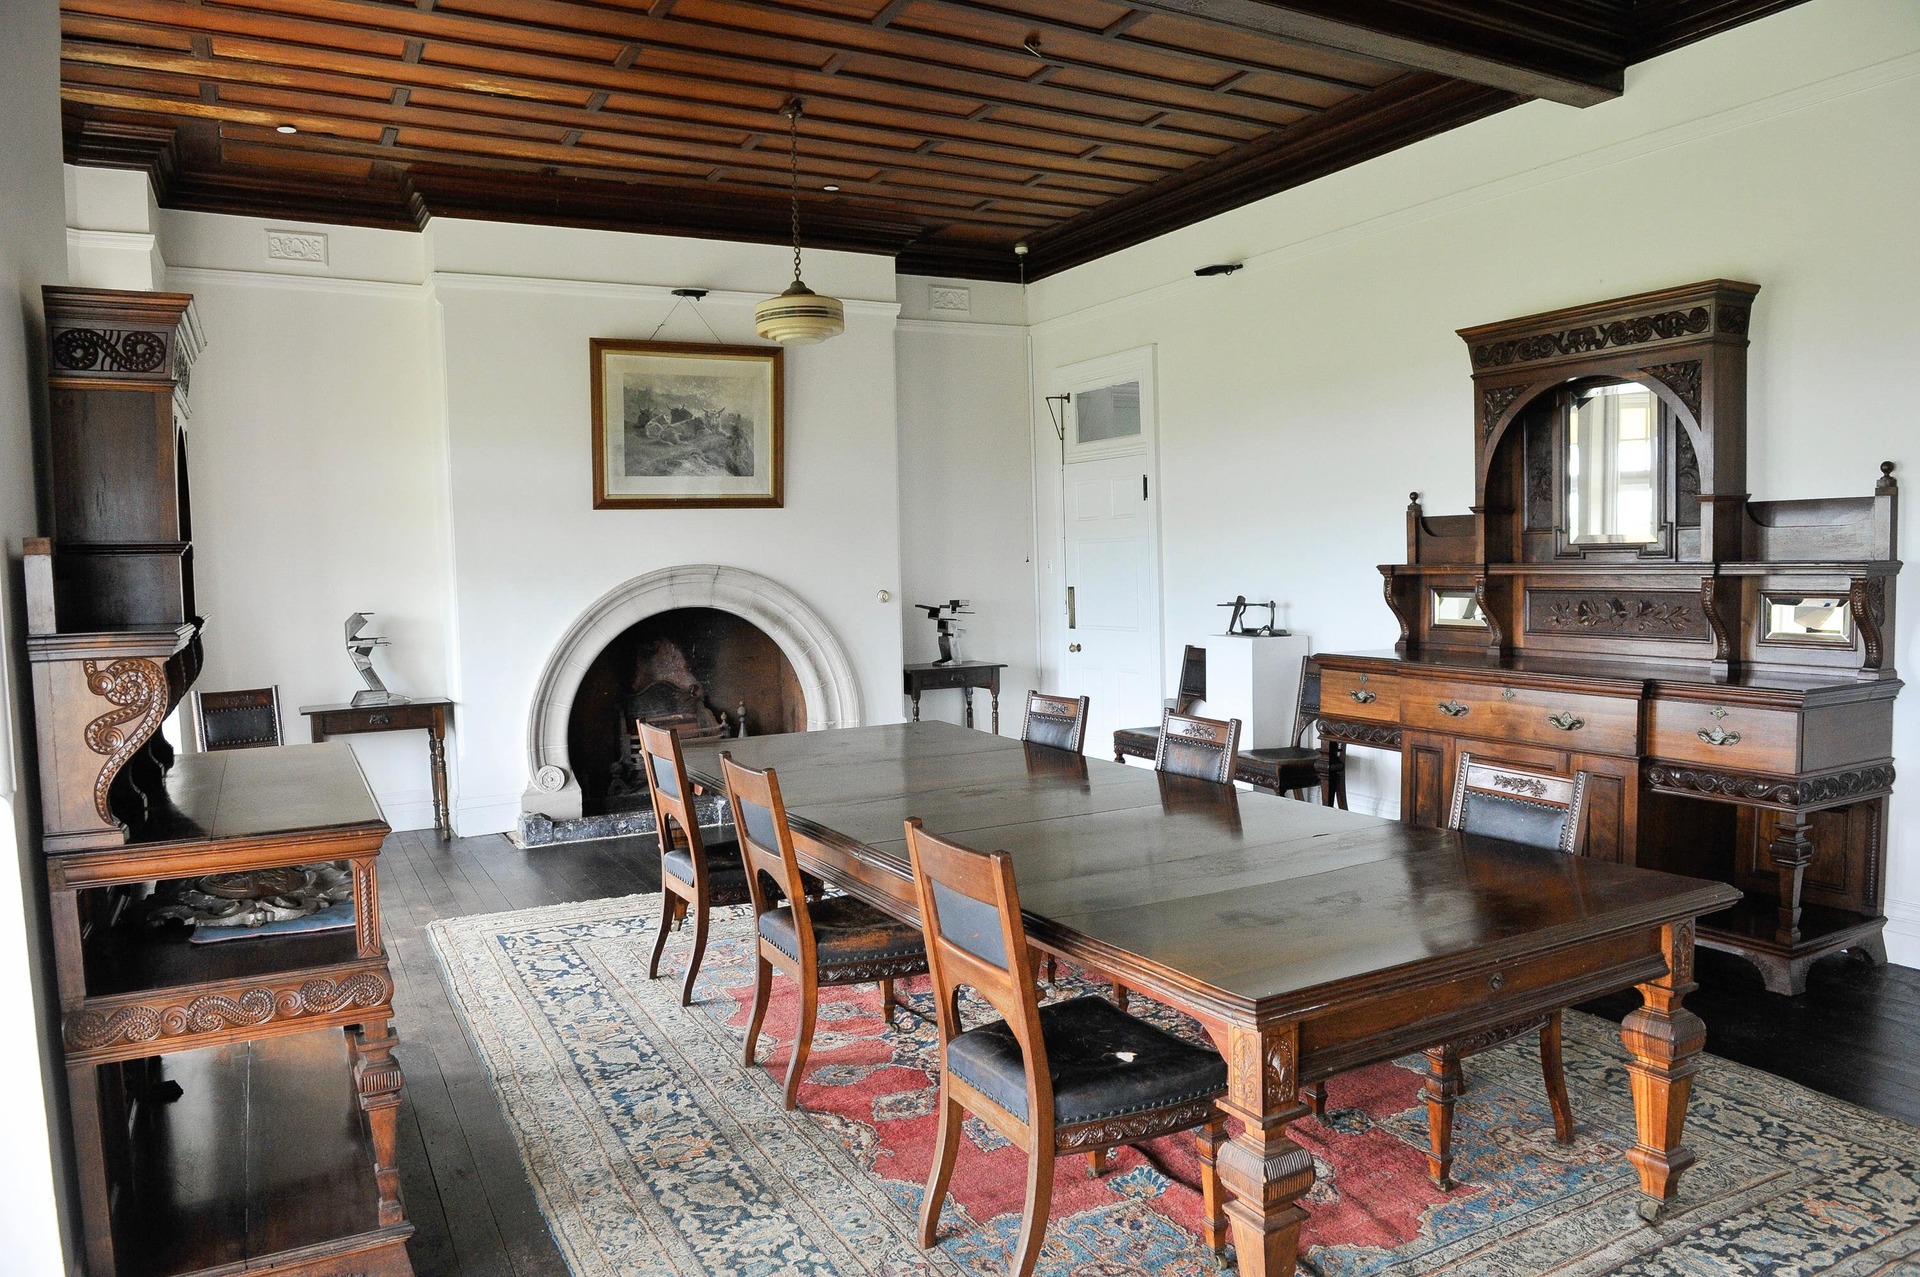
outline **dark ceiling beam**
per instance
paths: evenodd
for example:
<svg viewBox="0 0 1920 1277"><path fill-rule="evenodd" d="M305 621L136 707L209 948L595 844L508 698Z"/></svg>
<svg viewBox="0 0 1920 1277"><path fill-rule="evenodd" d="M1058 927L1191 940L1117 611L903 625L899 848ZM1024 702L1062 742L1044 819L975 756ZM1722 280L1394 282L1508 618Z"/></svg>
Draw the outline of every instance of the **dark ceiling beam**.
<svg viewBox="0 0 1920 1277"><path fill-rule="evenodd" d="M1132 0L1136 7L1260 33L1332 51L1390 62L1503 92L1587 107L1621 95L1633 31L1630 0L1397 0Z"/></svg>

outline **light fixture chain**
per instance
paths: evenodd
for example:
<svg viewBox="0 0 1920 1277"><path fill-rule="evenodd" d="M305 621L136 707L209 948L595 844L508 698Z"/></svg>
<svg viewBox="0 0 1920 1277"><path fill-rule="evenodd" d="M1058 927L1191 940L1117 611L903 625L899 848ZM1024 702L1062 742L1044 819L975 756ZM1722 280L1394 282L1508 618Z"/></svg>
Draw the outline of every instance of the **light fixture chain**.
<svg viewBox="0 0 1920 1277"><path fill-rule="evenodd" d="M801 248L798 206L797 124L802 108L801 99L795 98L789 107L790 131L791 203L791 225L794 248L794 278L797 283L801 280Z"/></svg>

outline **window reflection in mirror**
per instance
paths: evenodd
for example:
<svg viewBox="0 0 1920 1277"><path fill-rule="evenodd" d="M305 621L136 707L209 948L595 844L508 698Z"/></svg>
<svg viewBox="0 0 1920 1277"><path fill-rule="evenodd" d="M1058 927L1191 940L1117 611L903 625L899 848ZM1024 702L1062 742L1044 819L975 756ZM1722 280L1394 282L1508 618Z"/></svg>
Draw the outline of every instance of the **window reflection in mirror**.
<svg viewBox="0 0 1920 1277"><path fill-rule="evenodd" d="M1472 589L1434 588L1431 593L1431 623L1436 626L1487 629L1487 621L1480 608Z"/></svg>
<svg viewBox="0 0 1920 1277"><path fill-rule="evenodd" d="M1649 389L1629 381L1582 388L1571 396L1566 429L1567 527L1572 543L1594 545L1633 545L1654 543L1658 538L1656 490L1656 445L1659 420L1658 399Z"/></svg>
<svg viewBox="0 0 1920 1277"><path fill-rule="evenodd" d="M1767 640L1815 642L1850 647L1854 639L1848 598L1842 596L1813 596L1768 594L1764 596Z"/></svg>

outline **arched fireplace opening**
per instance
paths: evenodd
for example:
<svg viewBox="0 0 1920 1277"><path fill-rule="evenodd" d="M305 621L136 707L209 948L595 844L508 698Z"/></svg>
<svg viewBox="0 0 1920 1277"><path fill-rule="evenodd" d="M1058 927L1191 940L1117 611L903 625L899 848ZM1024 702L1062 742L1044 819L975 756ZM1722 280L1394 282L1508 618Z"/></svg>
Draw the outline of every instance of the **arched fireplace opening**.
<svg viewBox="0 0 1920 1277"><path fill-rule="evenodd" d="M808 726L806 699L794 667L771 636L745 618L717 607L675 607L641 619L609 641L584 671L567 720L568 748L581 789L583 816L650 811L645 781L637 765L637 721L674 728L684 740L802 731Z"/></svg>

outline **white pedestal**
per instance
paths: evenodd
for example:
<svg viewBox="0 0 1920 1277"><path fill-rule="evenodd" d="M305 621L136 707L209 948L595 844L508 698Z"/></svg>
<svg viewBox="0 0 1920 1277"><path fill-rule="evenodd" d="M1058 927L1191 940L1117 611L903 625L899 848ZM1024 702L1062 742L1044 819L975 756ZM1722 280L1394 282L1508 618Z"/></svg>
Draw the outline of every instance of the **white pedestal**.
<svg viewBox="0 0 1920 1277"><path fill-rule="evenodd" d="M1308 637L1296 634L1269 636L1213 635L1202 641L1207 653L1207 693L1198 712L1215 719L1239 718L1242 722L1241 749L1282 747L1291 744L1303 658L1311 651Z"/></svg>

